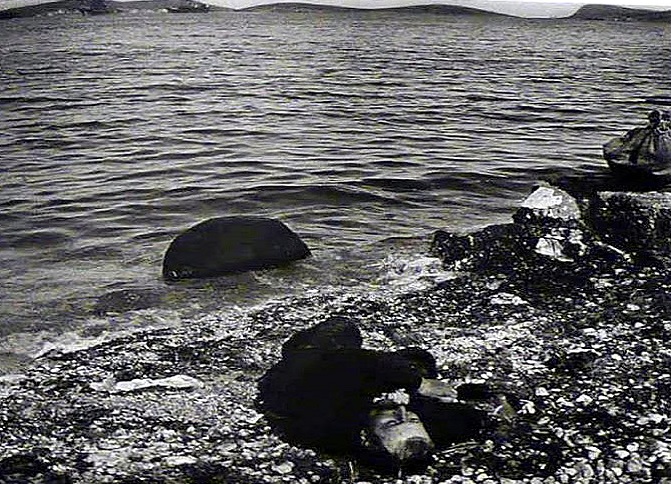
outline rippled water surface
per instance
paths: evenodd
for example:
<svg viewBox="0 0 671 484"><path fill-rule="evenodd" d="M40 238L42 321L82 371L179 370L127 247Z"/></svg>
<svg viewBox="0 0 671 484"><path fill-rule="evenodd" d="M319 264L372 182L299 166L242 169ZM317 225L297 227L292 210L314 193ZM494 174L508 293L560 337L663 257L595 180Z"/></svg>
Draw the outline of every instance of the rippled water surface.
<svg viewBox="0 0 671 484"><path fill-rule="evenodd" d="M327 285L379 284L386 256L411 257L425 249L428 234L439 228L468 228L506 219L536 181L553 173L608 176L599 149L605 140L643 121L650 107L671 105L671 27L658 24L476 18L383 12L221 12L204 15L132 13L95 17L60 16L0 21L0 146L2 173L0 258L0 332L10 353L22 344L18 334L73 330L92 324L91 310L100 295L119 289L158 291L163 297L159 306L175 310L204 310ZM160 279L161 258L173 236L205 218L231 214L253 214L280 218L304 238L316 256L292 269L167 287Z"/></svg>

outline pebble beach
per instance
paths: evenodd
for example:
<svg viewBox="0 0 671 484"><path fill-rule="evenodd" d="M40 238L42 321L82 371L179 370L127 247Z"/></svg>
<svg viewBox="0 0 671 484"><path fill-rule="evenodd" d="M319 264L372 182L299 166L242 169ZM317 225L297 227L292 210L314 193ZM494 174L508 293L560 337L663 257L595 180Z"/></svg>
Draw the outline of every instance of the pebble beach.
<svg viewBox="0 0 671 484"><path fill-rule="evenodd" d="M75 350L54 349L38 358L24 373L4 376L0 381L2 440L0 448L0 483L90 482L337 483L659 483L671 480L671 439L668 434L671 369L669 275L662 265L642 264L624 256L600 261L561 261L537 255L521 257L511 252L501 259L492 254L487 269L445 264L448 271L422 289L392 296L358 295L340 291L309 293L268 302L245 314L208 314L175 328L145 329ZM443 379L451 383L486 382L515 393L522 403L507 427L437 452L428 468L421 474L389 476L358 465L346 456L327 455L316 449L293 446L272 433L264 416L255 410L256 380L280 358L281 343L295 332L336 314L357 320L364 336L364 347L389 350L412 345L426 347L435 356Z"/></svg>

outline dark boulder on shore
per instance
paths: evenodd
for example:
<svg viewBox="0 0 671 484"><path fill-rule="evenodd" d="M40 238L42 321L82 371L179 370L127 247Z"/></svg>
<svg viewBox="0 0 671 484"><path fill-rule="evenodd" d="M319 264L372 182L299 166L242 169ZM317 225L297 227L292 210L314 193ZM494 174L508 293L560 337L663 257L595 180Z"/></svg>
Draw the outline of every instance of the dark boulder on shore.
<svg viewBox="0 0 671 484"><path fill-rule="evenodd" d="M671 193L656 192L648 192L638 193L605 191L597 194L590 202L590 222L595 231L608 243L615 245L636 255L665 257L671 254Z"/></svg>
<svg viewBox="0 0 671 484"><path fill-rule="evenodd" d="M311 251L302 240L281 221L259 217L232 216L209 219L192 227L175 238L170 245L163 259L163 277L167 280L177 280L191 278L204 278L281 266L309 256Z"/></svg>
<svg viewBox="0 0 671 484"><path fill-rule="evenodd" d="M659 191L645 192L626 192L598 191L573 195L557 187L542 186L537 188L527 197L513 216L513 223L490 226L471 234L457 234L440 231L434 234L431 251L442 259L446 265L457 269L504 273L514 271L537 275L547 269L558 268L564 273L569 266L575 266L575 273L584 272L586 276L599 267L616 263L629 263L633 258L640 262L653 259L658 262L671 259L671 194ZM533 266L537 270L529 271Z"/></svg>

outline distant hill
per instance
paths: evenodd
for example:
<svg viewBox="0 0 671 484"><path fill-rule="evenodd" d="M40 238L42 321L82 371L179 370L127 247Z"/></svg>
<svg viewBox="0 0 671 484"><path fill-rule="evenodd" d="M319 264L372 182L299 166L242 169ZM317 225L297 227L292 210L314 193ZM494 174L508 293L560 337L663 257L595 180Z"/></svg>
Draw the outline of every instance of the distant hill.
<svg viewBox="0 0 671 484"><path fill-rule="evenodd" d="M0 19L27 17L42 15L47 15L63 11L67 11L78 12L79 8L84 6L84 2L79 0L62 0L57 2L50 2L42 4L32 5L8 9L0 11Z"/></svg>
<svg viewBox="0 0 671 484"><path fill-rule="evenodd" d="M327 5L310 3L294 2L288 2L286 3L276 3L253 6L241 9L241 11L261 11L286 12L338 11L373 12L388 12L423 13L441 15L475 15L505 17L510 17L509 15L473 8L450 5L441 5L437 4L397 7L387 7L366 9L362 8Z"/></svg>
<svg viewBox="0 0 671 484"><path fill-rule="evenodd" d="M52 2L9 9L0 11L0 19L83 12L84 14L109 13L142 10L158 11L162 10L178 12L221 10L233 10L226 8L207 5L203 2L187 0L139 0L122 2L111 0L61 0ZM289 12L347 11L352 12L385 12L419 14L494 17L512 17L510 15L474 8L451 5L435 4L367 9L297 2L258 5L240 9L241 12L254 11ZM585 5L567 19L573 20L649 21L671 22L671 10L661 11L602 5ZM105 3L105 9L91 11L91 2ZM203 8L188 8L187 4Z"/></svg>
<svg viewBox="0 0 671 484"><path fill-rule="evenodd" d="M511 17L511 15L484 10L476 8L450 5L444 5L432 4L430 5L422 5L402 7L396 7L382 8L377 10L384 11L404 11L414 13L426 13L440 15L477 15L503 17Z"/></svg>
<svg viewBox="0 0 671 484"><path fill-rule="evenodd" d="M117 7L123 10L164 10L181 6L186 4L187 2L180 0L134 0L136 1L113 2ZM220 7L209 5L205 2L189 1L188 4L205 5L214 10L231 10L224 7Z"/></svg>
<svg viewBox="0 0 671 484"><path fill-rule="evenodd" d="M671 10L661 11L613 6L607 5L585 5L568 18L582 20L600 20L623 21L648 21L671 22Z"/></svg>
<svg viewBox="0 0 671 484"><path fill-rule="evenodd" d="M345 7L307 3L294 2L290 3L277 3L252 6L238 10L241 11L304 12L329 11L378 12L396 12L441 15L459 15L501 17L511 17L509 15L473 8L459 6L434 4L428 5L366 9L351 7ZM0 18L13 18L76 12L86 9L92 0L60 0L58 1L0 11ZM104 13L140 10L168 10L175 11L177 6L184 4L185 0L140 0L124 2L110 0L105 2L110 12L102 12ZM212 6L211 10L232 10L225 8Z"/></svg>
<svg viewBox="0 0 671 484"><path fill-rule="evenodd" d="M239 9L237 11L266 11L279 12L283 11L294 12L325 11L356 11L361 10L356 7L352 7L316 4L292 2L285 3L274 3L255 5Z"/></svg>
<svg viewBox="0 0 671 484"><path fill-rule="evenodd" d="M75 13L90 14L91 0L59 0L59 1L21 7L4 10L0 10L0 19L19 18L23 17L42 16L64 13ZM120 2L111 0L103 2L107 8L93 13L113 13L126 11L141 10L157 11L164 10L174 10L187 4L184 0L142 0L126 2ZM229 10L222 7L216 7L208 5L208 9L215 10ZM196 7L200 5L207 5L202 2L189 1L188 4L195 4Z"/></svg>

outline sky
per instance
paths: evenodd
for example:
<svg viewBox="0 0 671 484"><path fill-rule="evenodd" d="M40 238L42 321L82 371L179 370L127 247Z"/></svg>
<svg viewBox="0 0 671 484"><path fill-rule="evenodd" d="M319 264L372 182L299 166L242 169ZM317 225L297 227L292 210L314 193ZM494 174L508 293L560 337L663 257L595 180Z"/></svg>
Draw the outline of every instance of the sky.
<svg viewBox="0 0 671 484"><path fill-rule="evenodd" d="M317 3L365 8L393 7L406 5L439 3L471 7L526 17L558 17L570 15L582 5L587 4L603 4L625 6L636 8L646 8L658 10L671 10L671 0L535 0L531 1L509 0L200 0L205 3L232 8L240 8L263 3L275 3L281 1L291 1L307 3ZM0 0L0 9L11 8L24 5L43 3L57 0Z"/></svg>

